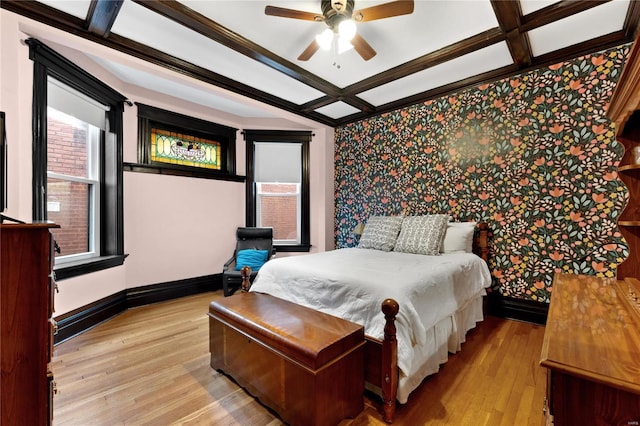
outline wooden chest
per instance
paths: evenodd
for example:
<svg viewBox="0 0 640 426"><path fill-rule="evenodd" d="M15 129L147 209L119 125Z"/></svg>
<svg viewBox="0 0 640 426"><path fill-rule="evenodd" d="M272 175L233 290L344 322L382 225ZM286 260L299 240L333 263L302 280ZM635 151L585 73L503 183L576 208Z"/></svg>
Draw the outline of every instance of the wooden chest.
<svg viewBox="0 0 640 426"><path fill-rule="evenodd" d="M211 366L227 374L264 404L275 410L283 420L292 425L333 425L348 417L354 417L363 410L364 372L364 333L363 326L264 294L256 293L243 293L211 302L209 311Z"/></svg>

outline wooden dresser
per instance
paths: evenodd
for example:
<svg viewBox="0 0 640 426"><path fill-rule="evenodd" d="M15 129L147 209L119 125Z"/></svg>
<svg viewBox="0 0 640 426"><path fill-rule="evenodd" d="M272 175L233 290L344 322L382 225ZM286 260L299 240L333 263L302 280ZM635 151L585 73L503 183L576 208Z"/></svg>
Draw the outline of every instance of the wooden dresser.
<svg viewBox="0 0 640 426"><path fill-rule="evenodd" d="M627 426L640 424L640 282L634 278L620 281L581 275L556 274L543 343L541 365L548 369L547 392L545 412L547 424L564 425L578 425Z"/></svg>
<svg viewBox="0 0 640 426"><path fill-rule="evenodd" d="M54 323L52 319L55 282L52 277L53 253L53 239L49 229L58 226L51 223L34 224L0 224L0 394L0 422L1 426L22 425L49 425L52 421L52 413L54 385L49 363L52 355Z"/></svg>

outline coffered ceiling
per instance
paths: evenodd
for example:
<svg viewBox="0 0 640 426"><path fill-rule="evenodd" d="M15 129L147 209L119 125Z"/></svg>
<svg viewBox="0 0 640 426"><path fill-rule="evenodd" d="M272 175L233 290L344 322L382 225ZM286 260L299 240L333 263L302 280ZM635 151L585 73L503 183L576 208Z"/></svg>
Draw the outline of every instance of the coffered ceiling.
<svg viewBox="0 0 640 426"><path fill-rule="evenodd" d="M321 22L265 15L265 6L269 5L321 15L321 2L286 0L263 1L187 0L142 1L138 0L50 0L43 1L1 0L2 8L123 52L179 74L183 79L172 79L152 71L95 55L89 51L81 52L124 82L225 111L243 118L277 116L276 109L291 112L330 126L336 126L464 89L468 87L632 41L640 21L640 6L637 1L457 0L416 0L413 13L356 23L357 32L377 53L366 62L354 49L338 54L335 50L319 50L306 62L297 58L327 25ZM355 11L390 2L355 0ZM183 76L206 83L205 87L185 84ZM221 96L216 88L242 95L233 99ZM253 99L270 108L257 108L255 103L243 103L242 97Z"/></svg>

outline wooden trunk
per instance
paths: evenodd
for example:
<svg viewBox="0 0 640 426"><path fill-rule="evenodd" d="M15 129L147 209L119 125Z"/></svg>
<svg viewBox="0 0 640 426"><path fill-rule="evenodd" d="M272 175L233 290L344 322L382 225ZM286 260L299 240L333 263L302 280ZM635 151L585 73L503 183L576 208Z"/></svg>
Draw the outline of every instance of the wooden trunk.
<svg viewBox="0 0 640 426"><path fill-rule="evenodd" d="M333 425L348 417L356 417L363 409L364 371L363 361L365 340L363 326L267 295L256 293L243 293L212 302L209 309L211 366L228 374L263 403L276 411L285 422L294 425Z"/></svg>

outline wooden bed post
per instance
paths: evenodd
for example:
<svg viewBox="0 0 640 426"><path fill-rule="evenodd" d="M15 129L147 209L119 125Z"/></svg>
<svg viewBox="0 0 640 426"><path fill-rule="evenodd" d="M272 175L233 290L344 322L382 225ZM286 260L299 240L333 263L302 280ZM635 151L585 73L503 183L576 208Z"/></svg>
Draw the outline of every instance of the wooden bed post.
<svg viewBox="0 0 640 426"><path fill-rule="evenodd" d="M381 383L383 406L383 415L385 422L392 423L395 415L398 380L397 353L397 345L395 321L397 315L399 311L399 305L394 299L385 299L382 303L382 311L385 316L384 339L382 345L382 364L381 369L382 385Z"/></svg>
<svg viewBox="0 0 640 426"><path fill-rule="evenodd" d="M474 240L474 252L480 257L488 263L489 257L489 238L491 232L487 223L485 222L481 222L477 224L478 233Z"/></svg>
<svg viewBox="0 0 640 426"><path fill-rule="evenodd" d="M251 283L249 279L251 274L251 268L248 266L244 266L241 270L242 283L241 284L241 290L244 292L248 292L251 286Z"/></svg>

